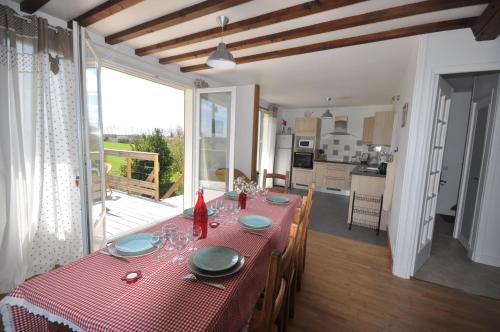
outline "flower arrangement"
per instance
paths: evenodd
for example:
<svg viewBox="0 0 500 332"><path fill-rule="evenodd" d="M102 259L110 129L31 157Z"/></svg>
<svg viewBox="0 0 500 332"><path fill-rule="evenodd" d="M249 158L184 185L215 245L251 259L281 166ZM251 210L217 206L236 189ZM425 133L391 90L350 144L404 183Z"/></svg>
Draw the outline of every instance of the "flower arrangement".
<svg viewBox="0 0 500 332"><path fill-rule="evenodd" d="M234 190L238 192L242 192L246 194L247 194L251 193L255 191L257 187L257 184L253 181L248 181L243 177L238 177L234 182Z"/></svg>
<svg viewBox="0 0 500 332"><path fill-rule="evenodd" d="M281 122L282 126L286 127L287 125L287 121L284 119L283 118Z"/></svg>

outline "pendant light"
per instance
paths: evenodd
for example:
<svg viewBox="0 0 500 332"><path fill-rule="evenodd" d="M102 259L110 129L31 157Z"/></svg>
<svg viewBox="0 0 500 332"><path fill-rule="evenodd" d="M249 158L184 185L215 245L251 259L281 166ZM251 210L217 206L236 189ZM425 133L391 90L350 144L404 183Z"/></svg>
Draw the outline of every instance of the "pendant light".
<svg viewBox="0 0 500 332"><path fill-rule="evenodd" d="M221 40L216 49L208 58L206 64L212 68L227 69L235 68L236 64L233 55L227 50L226 46L223 41L223 35L224 27L229 21L228 17L222 15L217 17L217 21L221 28Z"/></svg>

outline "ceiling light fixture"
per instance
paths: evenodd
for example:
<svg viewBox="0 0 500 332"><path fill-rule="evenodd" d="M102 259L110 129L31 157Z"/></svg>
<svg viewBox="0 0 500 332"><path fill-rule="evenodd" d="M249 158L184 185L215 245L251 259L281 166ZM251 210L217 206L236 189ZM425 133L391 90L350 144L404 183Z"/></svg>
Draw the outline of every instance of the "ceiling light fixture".
<svg viewBox="0 0 500 332"><path fill-rule="evenodd" d="M236 65L233 55L227 50L226 46L223 41L224 26L226 26L229 21L228 17L222 15L217 17L217 21L221 28L221 40L216 49L209 57L207 60L207 65L213 68L226 69L230 69L235 67Z"/></svg>

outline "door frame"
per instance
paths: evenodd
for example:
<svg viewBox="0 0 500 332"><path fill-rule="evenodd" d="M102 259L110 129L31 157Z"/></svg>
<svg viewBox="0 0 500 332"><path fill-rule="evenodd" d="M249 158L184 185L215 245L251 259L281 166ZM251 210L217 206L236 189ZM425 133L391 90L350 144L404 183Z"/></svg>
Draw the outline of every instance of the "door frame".
<svg viewBox="0 0 500 332"><path fill-rule="evenodd" d="M424 36L420 38L420 45L418 50L413 91L412 92L410 110L416 110L411 112L408 133L408 144L405 155L401 157L405 159L405 169L402 175L402 181L400 209L394 212L398 219L406 221L398 224L395 236L391 241L393 248L393 274L399 277L408 279L413 276L419 235L419 220L421 213L423 194L425 190L425 171L427 167L428 142L430 129L429 124L433 115L435 96L440 75L477 72L500 71L500 61L495 62L452 65L443 64L431 67L427 66L428 55L427 50L429 42L428 37ZM424 142L420 139L424 137Z"/></svg>
<svg viewBox="0 0 500 332"><path fill-rule="evenodd" d="M229 177L228 190L233 190L234 168L235 162L234 158L235 154L235 147L236 105L236 97L237 99L236 90L237 90L235 86L228 87L208 88L199 88L194 90L195 97L194 114L193 143L193 151L192 180L193 188L199 188L199 159L200 135L199 126L201 121L200 116L200 94L205 93L231 92L231 102L230 119L229 124L230 124L228 141L229 139L229 151L228 156L229 162L228 166L229 170ZM194 204L195 194L195 190L193 190L191 202Z"/></svg>

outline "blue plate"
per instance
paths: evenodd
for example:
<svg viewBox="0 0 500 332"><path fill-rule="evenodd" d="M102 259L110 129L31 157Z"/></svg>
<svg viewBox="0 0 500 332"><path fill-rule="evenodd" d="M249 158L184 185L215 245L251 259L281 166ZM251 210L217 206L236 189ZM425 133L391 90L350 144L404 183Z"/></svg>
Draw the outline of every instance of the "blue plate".
<svg viewBox="0 0 500 332"><path fill-rule="evenodd" d="M236 191L229 191L231 192L227 192L223 194L230 199L234 200L238 200L239 196L239 193Z"/></svg>
<svg viewBox="0 0 500 332"><path fill-rule="evenodd" d="M208 247L199 250L195 252L192 256L192 263L198 268L205 271L214 272L224 271L233 267L239 262L240 258L240 254L235 250L231 248L218 246Z"/></svg>
<svg viewBox="0 0 500 332"><path fill-rule="evenodd" d="M272 220L266 217L257 215L247 215L239 218L239 222L243 227L254 230L261 230L269 228L273 224Z"/></svg>
<svg viewBox="0 0 500 332"><path fill-rule="evenodd" d="M152 240L152 235L148 233L139 233L127 236L126 236L116 241L114 246L119 253L124 255L129 254L129 255L140 254L149 251L153 249Z"/></svg>
<svg viewBox="0 0 500 332"><path fill-rule="evenodd" d="M290 201L288 197L284 196L273 195L266 198L266 199L269 203L276 204L288 204Z"/></svg>
<svg viewBox="0 0 500 332"><path fill-rule="evenodd" d="M189 218L193 218L194 216L194 208L189 208L183 211L184 216L188 217ZM215 215L215 209L209 208L207 208L207 211L208 217Z"/></svg>

